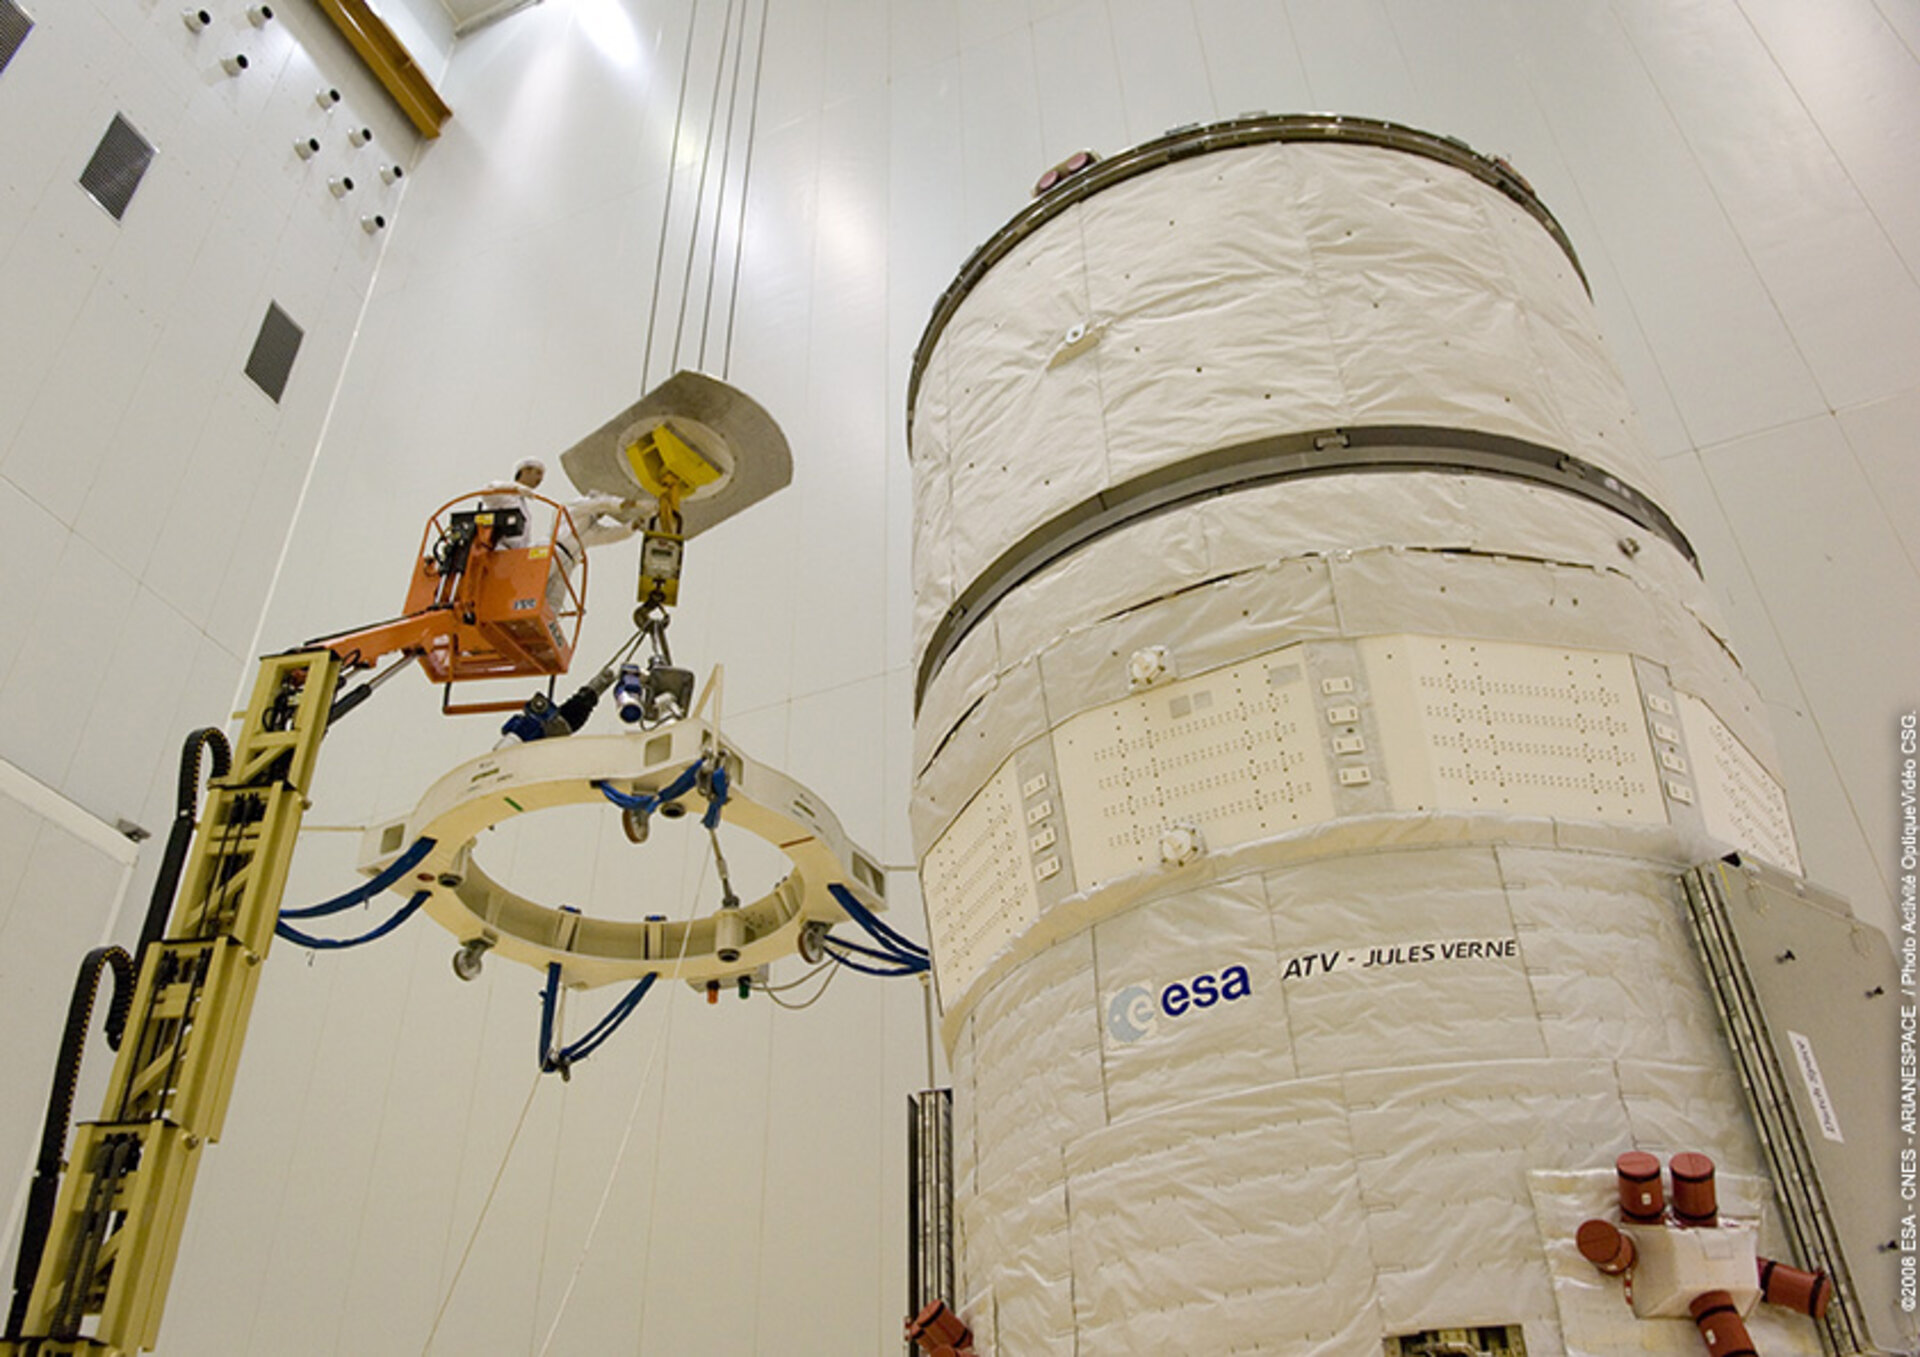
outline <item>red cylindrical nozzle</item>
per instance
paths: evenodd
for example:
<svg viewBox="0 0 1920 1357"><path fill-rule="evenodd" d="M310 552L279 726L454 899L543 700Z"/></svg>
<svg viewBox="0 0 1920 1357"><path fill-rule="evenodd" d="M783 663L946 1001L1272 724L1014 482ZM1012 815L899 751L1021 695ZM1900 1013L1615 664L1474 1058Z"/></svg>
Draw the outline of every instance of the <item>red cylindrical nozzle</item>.
<svg viewBox="0 0 1920 1357"><path fill-rule="evenodd" d="M1658 1224L1664 1216L1665 1200L1659 1161L1654 1155L1641 1151L1628 1151L1619 1156L1616 1163L1620 1209L1624 1218L1633 1223Z"/></svg>
<svg viewBox="0 0 1920 1357"><path fill-rule="evenodd" d="M1762 1295L1767 1302L1819 1319L1823 1318L1832 1296L1833 1288L1829 1277L1822 1271L1809 1272L1764 1258L1759 1260L1758 1271Z"/></svg>
<svg viewBox="0 0 1920 1357"><path fill-rule="evenodd" d="M1715 1184L1715 1166L1709 1157L1701 1153L1688 1152L1674 1155L1670 1161L1674 1213L1679 1223L1686 1226L1710 1228L1717 1224L1717 1196Z"/></svg>
<svg viewBox="0 0 1920 1357"><path fill-rule="evenodd" d="M907 1337L919 1344L925 1353L937 1353L941 1348L960 1349L970 1344L972 1336L969 1327L939 1299L928 1303L906 1326Z"/></svg>
<svg viewBox="0 0 1920 1357"><path fill-rule="evenodd" d="M1589 1219L1581 1224L1576 1233L1576 1242L1581 1254L1601 1272L1610 1275L1619 1275L1632 1266L1636 1255L1633 1240L1609 1222L1598 1219Z"/></svg>
<svg viewBox="0 0 1920 1357"><path fill-rule="evenodd" d="M1690 1303L1691 1313L1711 1357L1758 1357L1743 1320L1727 1292L1716 1290L1703 1293Z"/></svg>

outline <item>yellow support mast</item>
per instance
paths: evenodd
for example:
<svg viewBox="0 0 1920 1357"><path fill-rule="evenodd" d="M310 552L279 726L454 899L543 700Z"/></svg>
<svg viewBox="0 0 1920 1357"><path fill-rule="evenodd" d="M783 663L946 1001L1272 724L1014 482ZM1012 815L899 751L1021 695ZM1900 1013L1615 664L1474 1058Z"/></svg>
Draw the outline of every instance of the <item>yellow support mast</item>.
<svg viewBox="0 0 1920 1357"><path fill-rule="evenodd" d="M165 937L142 958L131 1014L99 1120L78 1125L20 1338L0 1343L0 1357L46 1357L133 1353L154 1347L202 1148L220 1136L258 981L274 933L287 874L340 671L340 659L325 649L264 659L237 741L229 775L211 782Z"/></svg>

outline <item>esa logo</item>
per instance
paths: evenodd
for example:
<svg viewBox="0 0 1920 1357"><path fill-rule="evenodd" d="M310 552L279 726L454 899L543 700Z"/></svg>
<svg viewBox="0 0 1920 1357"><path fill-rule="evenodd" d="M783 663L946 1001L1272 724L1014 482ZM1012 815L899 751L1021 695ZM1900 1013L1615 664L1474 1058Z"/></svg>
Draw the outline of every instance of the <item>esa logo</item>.
<svg viewBox="0 0 1920 1357"><path fill-rule="evenodd" d="M1108 1032L1114 1040L1123 1044L1134 1044L1152 1033L1162 1018L1173 1019L1251 994L1250 974L1244 965L1226 967L1220 974L1204 973L1189 981L1168 984L1156 994L1148 986L1132 985L1116 993L1110 1001L1107 1016Z"/></svg>

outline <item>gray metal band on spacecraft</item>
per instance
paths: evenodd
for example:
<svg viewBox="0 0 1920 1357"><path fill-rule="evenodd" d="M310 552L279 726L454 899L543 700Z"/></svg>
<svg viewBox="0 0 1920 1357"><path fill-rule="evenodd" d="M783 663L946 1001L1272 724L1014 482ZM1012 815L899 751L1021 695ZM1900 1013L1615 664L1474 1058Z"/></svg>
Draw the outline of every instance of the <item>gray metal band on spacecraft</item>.
<svg viewBox="0 0 1920 1357"><path fill-rule="evenodd" d="M1179 128L1072 175L1031 202L974 251L938 301L916 348L909 378L906 411L910 439L917 392L924 368L943 330L977 282L1035 230L1095 193L1173 162L1237 147L1280 142L1335 142L1374 146L1425 157L1471 174L1517 203L1543 227L1563 250L1590 295L1591 290L1570 239L1524 178L1502 161L1475 152L1465 143L1388 121L1320 114L1278 116L1257 114L1210 124Z"/></svg>
<svg viewBox="0 0 1920 1357"><path fill-rule="evenodd" d="M968 632L1011 590L1078 548L1110 532L1155 514L1259 485L1304 477L1376 471L1436 471L1487 475L1526 482L1576 495L1622 516L1668 542L1698 570L1697 555L1683 532L1660 506L1638 490L1584 459L1519 439L1464 430L1410 426L1376 426L1279 435L1217 449L1156 469L1091 497L1030 531L983 569L947 610L931 633L916 674L915 712L939 669Z"/></svg>

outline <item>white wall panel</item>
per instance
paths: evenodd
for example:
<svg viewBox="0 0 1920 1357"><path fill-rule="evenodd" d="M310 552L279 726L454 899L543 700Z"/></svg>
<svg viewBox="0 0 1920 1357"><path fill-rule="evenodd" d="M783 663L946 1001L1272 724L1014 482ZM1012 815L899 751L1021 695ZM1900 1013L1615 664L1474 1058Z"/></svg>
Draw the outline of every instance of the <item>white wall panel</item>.
<svg viewBox="0 0 1920 1357"><path fill-rule="evenodd" d="M156 322L140 314L111 288L96 285L89 291L73 325L55 351L49 374L30 403L0 467L0 472L62 520L71 523L85 497L98 465L88 446L102 422L111 428L130 395L121 375L135 370L159 334ZM77 212L93 213L107 220L92 202L83 200Z"/></svg>
<svg viewBox="0 0 1920 1357"><path fill-rule="evenodd" d="M1043 139L1042 156L1052 158L1034 169L1035 180L1045 168L1084 148L1111 155L1127 142L1121 74L1114 66L1116 33L1108 5L1099 0L1087 0L1035 20L1031 32L1039 103L1038 116Z"/></svg>
<svg viewBox="0 0 1920 1357"><path fill-rule="evenodd" d="M1030 29L1023 24L963 46L960 59L961 96L960 101L964 193L962 219L969 251L988 237L1026 199L1033 180L1054 160L1048 160L1038 116L1037 72Z"/></svg>
<svg viewBox="0 0 1920 1357"><path fill-rule="evenodd" d="M172 718L190 677L197 634L190 622L141 587L132 597L124 623L98 651L107 677L102 700L96 703L82 728L65 779L75 798L116 818L129 818L163 839L171 821L147 817L147 771L175 761L183 733L173 729Z"/></svg>
<svg viewBox="0 0 1920 1357"><path fill-rule="evenodd" d="M1416 98L1406 58L1395 35L1384 5L1377 0L1348 4L1335 0L1287 0L1284 11L1305 72L1310 108L1296 110L1268 109L1273 112L1298 111L1355 112L1364 116L1391 119L1417 119Z"/></svg>
<svg viewBox="0 0 1920 1357"><path fill-rule="evenodd" d="M1516 16L1524 27L1529 72L1551 128L1582 185L1583 198L1622 278L1636 300L1635 308L1693 439L1706 444L1764 428L1819 408L1819 394L1783 323L1640 61L1609 9L1584 0L1571 5L1529 8Z"/></svg>
<svg viewBox="0 0 1920 1357"><path fill-rule="evenodd" d="M1891 125L1912 126L1920 114L1920 83L1915 82L1916 54L1903 44L1880 7L1869 0L1843 0L1814 13L1780 0L1738 0L1742 11L1785 74L1910 270L1920 269L1920 188L1899 146L1884 130Z"/></svg>
<svg viewBox="0 0 1920 1357"><path fill-rule="evenodd" d="M0 514L11 526L8 532L0 534L0 570L27 607L36 610L54 581L70 534L63 524L14 485L0 477ZM20 665L25 647L13 647L0 654L0 692Z"/></svg>
<svg viewBox="0 0 1920 1357"><path fill-rule="evenodd" d="M108 675L102 660L99 638L117 636L135 599L136 582L76 534L65 537L55 572L35 602L26 625L34 640L15 663L0 691L0 727L9 732L9 759L56 790L61 788L80 736L85 716L107 685Z"/></svg>
<svg viewBox="0 0 1920 1357"><path fill-rule="evenodd" d="M962 51L1001 38L1024 27L1032 18L1032 0L957 0L956 6L958 43ZM942 21L936 16L936 25Z"/></svg>
<svg viewBox="0 0 1920 1357"><path fill-rule="evenodd" d="M100 944L111 928L128 883L131 854L107 825L76 826L86 814L74 807L52 808L44 788L25 788L17 769L0 768L0 853L8 868L0 892L0 983L14 1008L4 1074L9 1096L0 1103L0 1220L7 1230L0 1257L10 1279L18 1244L15 1213L25 1210L25 1190L38 1158L47 1093L51 1086L75 974L86 951ZM89 1041L96 1064L83 1072L76 1101L99 1099L104 1065L112 1058L99 1032L113 981L104 972Z"/></svg>
<svg viewBox="0 0 1920 1357"><path fill-rule="evenodd" d="M1907 388L1914 378L1909 356L1920 346L1920 285L1797 94L1733 0L1694 0L1686 4L1631 0L1616 7L1623 26L1779 311L1830 406L1841 407ZM1754 153L1751 128L1768 128L1766 152Z"/></svg>
<svg viewBox="0 0 1920 1357"><path fill-rule="evenodd" d="M871 264L887 250L888 139L884 124L886 92L882 89L833 103L821 117L813 286L816 295L833 302L813 308L807 348L811 355L808 400L789 417L788 432L796 450L795 488L806 533L802 540L810 581L802 596L815 591L833 596L838 606L802 633L794 653L793 691L804 694L883 672L886 667L886 506L888 429L898 421L897 407L886 399L888 362L886 335L887 295L885 274Z"/></svg>
<svg viewBox="0 0 1920 1357"><path fill-rule="evenodd" d="M1191 0L1107 0L1112 26L1112 51L1125 101L1126 131L1130 143L1147 140L1172 127L1209 119L1216 111Z"/></svg>
<svg viewBox="0 0 1920 1357"><path fill-rule="evenodd" d="M1789 659L1809 702L1808 713L1833 759L1869 843L1894 844L1895 710L1876 702L1873 691L1886 678L1920 673L1920 597L1912 562L1894 538L1874 489L1850 455L1836 423L1830 417L1811 420L1705 453L1707 471L1764 597L1768 614L1780 634L1794 637ZM1812 534L1799 530L1808 521L1860 525L1860 531ZM1791 798L1800 770L1789 766L1786 782Z"/></svg>
<svg viewBox="0 0 1920 1357"><path fill-rule="evenodd" d="M825 36L826 50L833 55L824 104L829 107L855 96L884 91L889 83L889 8L887 0L829 0ZM873 131L885 134L885 119L873 118ZM758 24L749 28L749 51Z"/></svg>
<svg viewBox="0 0 1920 1357"><path fill-rule="evenodd" d="M1308 93L1308 80L1294 41L1286 7L1261 0L1194 0L1193 13L1200 36L1216 113L1227 118L1243 112L1304 110L1315 106Z"/></svg>
<svg viewBox="0 0 1920 1357"><path fill-rule="evenodd" d="M1920 427L1920 389L1912 389L1898 397L1837 412L1841 432L1870 485L1889 527L1900 539L1910 564L1920 570L1920 480L1912 475L1915 429Z"/></svg>

